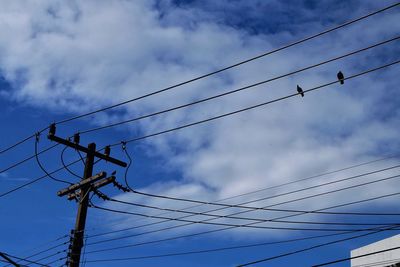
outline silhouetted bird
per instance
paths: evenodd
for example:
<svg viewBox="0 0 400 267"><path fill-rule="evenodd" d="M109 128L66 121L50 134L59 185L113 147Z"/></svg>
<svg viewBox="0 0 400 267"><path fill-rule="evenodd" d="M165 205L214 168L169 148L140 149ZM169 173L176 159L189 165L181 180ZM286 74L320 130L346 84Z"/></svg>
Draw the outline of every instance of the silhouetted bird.
<svg viewBox="0 0 400 267"><path fill-rule="evenodd" d="M337 75L338 80L339 80L342 85L344 84L344 76L342 72L340 70Z"/></svg>
<svg viewBox="0 0 400 267"><path fill-rule="evenodd" d="M302 89L298 84L297 87L297 92L303 97L304 97L304 93Z"/></svg>

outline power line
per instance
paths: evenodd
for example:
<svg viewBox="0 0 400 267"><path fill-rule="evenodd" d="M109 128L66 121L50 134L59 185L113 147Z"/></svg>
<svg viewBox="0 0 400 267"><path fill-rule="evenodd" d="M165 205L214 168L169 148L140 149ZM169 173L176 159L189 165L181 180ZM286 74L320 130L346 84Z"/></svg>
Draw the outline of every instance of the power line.
<svg viewBox="0 0 400 267"><path fill-rule="evenodd" d="M65 146L61 153L60 158L62 164L66 171L68 172L72 175L80 179L82 179L82 176L79 175L70 170L68 166L65 163L64 158L64 154L66 150L68 147L69 146ZM81 159L82 161L82 158Z"/></svg>
<svg viewBox="0 0 400 267"><path fill-rule="evenodd" d="M314 265L312 266L314 267L318 267L330 265L337 263L338 263L351 260L354 259L360 258L364 257L378 254L395 250L399 250L400 248L400 246L392 248L373 252L364 254L362 255L354 256L337 260L320 264Z"/></svg>
<svg viewBox="0 0 400 267"><path fill-rule="evenodd" d="M200 213L196 213L192 215L205 215L210 216L207 213L218 211L228 208L242 208L256 210L287 212L303 213L308 211L285 209L280 209L266 208L250 206L242 206L244 205L269 199L280 196L282 196L307 190L336 183L350 180L368 175L374 174L385 171L391 170L400 166L396 165L390 167L368 172L361 174L339 179L329 182L324 183L319 185L308 187L293 191L290 191L285 193L267 197L259 198L254 200L248 201L238 204L224 204L212 202L202 202L197 200L185 199L187 202L201 203L201 205L207 205L222 206L222 208L215 209ZM171 212L192 213L190 212L185 212L188 208L177 210L168 209L152 206L134 203L115 200L111 200L115 202L120 202L125 204L138 206L158 209ZM365 213L352 213L322 212L319 214L352 215L365 215ZM165 220L155 223L158 224L169 221L171 220ZM187 218L193 216L184 216L178 218ZM104 233L101 234L93 235L94 236L104 235ZM151 223L149 224L145 224L144 226L155 224ZM121 230L118 230L111 233L119 232ZM162 215L167 213L156 214L158 215ZM229 216L224 216L225 218L229 218ZM159 195L153 195L154 197Z"/></svg>
<svg viewBox="0 0 400 267"><path fill-rule="evenodd" d="M159 90L154 91L138 97L134 98L106 107L72 117L56 122L56 124L62 124L68 122L91 115L111 109L120 106L145 98L191 83L228 70L261 58L278 52L294 46L308 41L345 27L368 18L391 9L397 7L400 3L394 3L396 4L389 5L380 9L357 18L327 29L323 31L293 42L272 50L253 57L236 63L228 66L191 79ZM35 137L35 133L25 138L8 147L1 150L0 154L4 153ZM39 131L41 133L48 129L47 127Z"/></svg>
<svg viewBox="0 0 400 267"><path fill-rule="evenodd" d="M271 257L258 260L243 264L236 266L238 267L242 267L260 263L263 262L274 260L280 258L289 256L316 249L322 247L351 240L356 239L375 234L391 229L395 229L399 227L399 225L395 226L384 229L381 229L373 232L359 235L351 237L323 243L313 246L298 250L286 253Z"/></svg>
<svg viewBox="0 0 400 267"><path fill-rule="evenodd" d="M2 154L20 145L34 137L35 137L35 134L33 134L29 136L9 146L1 150L0 149L0 154Z"/></svg>
<svg viewBox="0 0 400 267"><path fill-rule="evenodd" d="M372 198L365 199L357 201L347 203L333 206L318 210L310 211L304 211L304 214L310 214L308 213L316 214L339 215L348 215L355 216L353 215L366 216L400 216L400 213L370 213L372 212L367 213L345 212L325 212L321 210L326 210L348 206L356 204L359 204L384 198L396 196L400 195L400 192L396 192L398 193L387 194ZM111 234L117 233L140 228L148 226L151 226L166 222L167 220L155 222L136 226L122 229L105 232L99 234L89 235L88 238L91 238ZM179 227L188 225L190 224L181 224L183 225L174 226L166 228L163 228L152 231L147 232L138 234L139 235L148 234L163 231L165 230L179 228ZM132 235L128 237L138 236L136 235ZM120 238L122 239L127 237L125 236ZM210 210L206 212L211 212Z"/></svg>
<svg viewBox="0 0 400 267"><path fill-rule="evenodd" d="M242 249L256 247L282 244L303 241L322 238L351 234L355 232L360 232L360 230L356 230L353 232L347 232L328 234L306 237L298 238L282 240L269 242L264 242L242 245L234 246L222 247L207 249L187 251L162 254L151 255L132 257L121 258L99 259L87 260L88 263L100 262L121 261L137 260L146 259L159 258L177 256L181 256L188 255L209 253L225 251L229 250Z"/></svg>
<svg viewBox="0 0 400 267"><path fill-rule="evenodd" d="M352 180L366 176L383 172L396 169L400 167L400 165L396 165L389 167L367 172L360 174L340 179L338 179L328 182L291 191L279 194L273 196L269 196L245 202L247 204L257 202L274 198L288 195L321 187L338 183ZM220 203L203 201L191 199L183 198L179 198L161 195L155 194L146 193L138 191L131 189L131 193L133 193L147 196L157 198L187 202L199 204L218 206L222 207L231 208L239 208L257 210L277 211L281 211L292 212L291 210L282 210L264 209L257 207L229 204ZM149 208L172 211L177 212L188 213L183 210L176 210L156 207L147 205L148 209ZM144 204L139 204L127 202L122 201L113 199L109 199L109 200L120 203L139 206L140 205L144 207Z"/></svg>
<svg viewBox="0 0 400 267"><path fill-rule="evenodd" d="M21 266L15 262L9 257L7 256L8 255L2 252L0 252L0 257L4 259L5 260L4 262L10 263L15 266L17 267Z"/></svg>
<svg viewBox="0 0 400 267"><path fill-rule="evenodd" d="M9 253L4 253L4 252L2 253L12 258L23 261L34 264L41 266L47 267L51 267L49 266L44 264L38 263L40 262L30 260L23 258L8 254Z"/></svg>
<svg viewBox="0 0 400 267"><path fill-rule="evenodd" d="M0 173L3 173L12 169L30 160L35 158L36 157L35 153L34 155L28 157L23 159L23 160L17 162L1 170L0 169ZM56 144L39 151L38 151L37 155L40 155L54 148L60 144Z"/></svg>
<svg viewBox="0 0 400 267"><path fill-rule="evenodd" d="M46 249L40 251L34 254L28 256L23 259L29 259L44 253L55 249L65 245L69 243L70 242L65 242L58 244ZM38 261L42 260L40 259L38 260L36 261Z"/></svg>
<svg viewBox="0 0 400 267"><path fill-rule="evenodd" d="M73 117L59 121L55 124L60 124L64 123L101 112L120 106L151 96L188 84L193 82L225 71L255 60L275 53L305 42L326 34L347 26L375 15L393 8L397 7L400 3L390 5L378 10L368 14L344 23L340 25L330 28L318 33L294 42L288 44L281 47L242 61L220 69L188 80L165 88L134 98L103 108L93 111L89 112Z"/></svg>
<svg viewBox="0 0 400 267"><path fill-rule="evenodd" d="M393 154L384 157L364 162L340 168L341 169L332 170L322 173L314 175L309 176L304 178L296 179L291 181L276 185L262 188L244 193L234 195L224 198L212 201L216 203L223 201L229 200L248 195L265 191L278 188L308 180L328 175L363 166L397 157L397 154ZM204 204L195 204L197 205L193 205L180 209L183 210L187 210L206 205ZM163 212L155 215L163 215L168 214L173 212ZM91 235L91 237L107 234L108 233L97 234ZM124 150L126 154L130 157L126 150ZM116 230L115 232L121 231L120 230ZM95 227L91 230L96 229ZM125 173L126 178L127 173ZM114 234L114 232L109 232Z"/></svg>
<svg viewBox="0 0 400 267"><path fill-rule="evenodd" d="M46 266L52 264L57 263L55 262L61 261L65 259L67 259L66 255L65 257L59 258L47 263L46 262ZM61 265L61 266L65 266L63 265L65 264Z"/></svg>
<svg viewBox="0 0 400 267"><path fill-rule="evenodd" d="M373 69L371 69L367 71L351 76L350 76L346 79L350 79L379 69L383 68L385 66L383 66ZM188 124L184 126L179 127L158 133L159 134L167 132L174 130L183 128L191 126L195 124L199 124L200 123L198 122L196 123ZM201 123L214 119L219 118L222 116L231 115L232 113L228 113L220 116L214 117L210 119L204 120L200 122ZM149 137L157 135L158 134L152 134L147 136L129 140L131 141L135 141L143 139ZM317 89L323 87L324 85L307 90L305 90L305 92ZM170 197L166 196L162 196L162 198L173 199ZM396 62L388 64L388 66L391 65L399 63L400 62ZM337 81L333 82L328 84L331 84L336 83ZM233 112L233 113L237 113L238 111ZM294 96L298 94L296 94L291 95ZM172 198L176 200L178 199L176 198ZM185 200L181 199L181 200L186 201L188 200ZM244 110L240 110L240 112L242 111ZM160 197L159 195L156 197ZM201 203L199 204L203 204L205 203ZM271 102L270 100L269 104ZM260 105L255 106L256 107ZM143 193L146 194L148 193Z"/></svg>
<svg viewBox="0 0 400 267"><path fill-rule="evenodd" d="M72 185L72 183L64 180L58 179L54 177L48 172L47 171L43 166L40 161L38 155L38 147L39 137L37 134L35 141L35 155L36 161L41 170L46 174L46 176L57 182L64 183L71 185ZM65 164L64 166L63 164L64 168L66 168Z"/></svg>
<svg viewBox="0 0 400 267"><path fill-rule="evenodd" d="M167 219L173 221L186 222L196 224L201 224L217 226L224 226L246 228L257 229L280 230L306 231L329 231L327 232L336 231L334 232L345 231L350 232L355 229L350 229L316 228L311 228L289 227L285 227L263 226L258 226L243 224L220 223L205 221L197 221L182 219L157 216L148 215L140 213L124 211L96 206L97 205L92 205L92 207L98 209L111 212L130 215L140 216L148 218L161 219ZM101 242L94 242L87 244L90 245Z"/></svg>
<svg viewBox="0 0 400 267"><path fill-rule="evenodd" d="M301 93L295 93L289 95L272 100L255 105L219 115L195 122L187 124L161 131L142 136L130 139L123 141L125 143L130 143L146 139L157 136L176 131L186 128L212 121L247 111L261 107L293 97L297 96ZM399 60L371 69L345 78L342 80L348 80L368 74L388 67L400 63L400 60ZM306 93L324 88L340 82L337 80L334 81L305 90L302 90ZM117 142L119 143L112 144L109 146L119 146L123 142Z"/></svg>
<svg viewBox="0 0 400 267"><path fill-rule="evenodd" d="M120 142L110 145L111 146L115 146L120 145L126 143L130 143L146 139L168 133L208 122L236 114L253 109L286 99L292 97L296 96L299 94L297 93L262 103L242 109L216 116L206 119L192 123L186 124L181 126L158 132L130 139L126 141ZM400 60L375 68L350 76L344 79L347 80L352 79L366 74L371 73L384 68L400 63ZM18 190L36 182L41 180L47 176L45 175L13 189L6 192L0 195L2 197ZM320 89L337 83L339 81L333 81L304 91L304 93ZM50 173L51 174L63 169L63 167ZM69 166L79 161L71 163Z"/></svg>
<svg viewBox="0 0 400 267"><path fill-rule="evenodd" d="M217 218L237 219L244 220L249 220L263 222L267 222L271 220L249 218L247 217L235 217L227 215L221 215L209 214L209 212L219 211L228 208L243 208L255 210L273 211L299 213L308 213L309 211L300 210L282 209L264 208L248 206L243 206L243 204L236 205L232 204L222 204L209 202L205 202L204 204L215 205L225 207L204 212L193 212L182 210L163 208L157 206L153 206L130 202L117 200L111 198L107 198L107 200L123 204L131 205L140 207L172 212L177 212L181 213L190 214L189 216L178 217L181 219L199 215L202 216L207 216ZM332 184L339 182L347 181L353 179L380 172L390 170L399 166L396 166L370 172L333 181L314 186L304 188L297 190L284 193L268 197L261 198L245 202L247 204L286 195L316 188ZM171 221L171 219L166 219L156 223L158 224ZM354 216L354 213L346 213L344 214ZM283 221L286 223L297 223L295 222ZM330 214L339 214L334 212L327 213ZM323 212L320 214L328 214ZM279 204L274 204L274 206L279 205ZM315 223L318 224L325 224L323 223ZM148 224L143 225L147 226ZM339 213L343 215L343 213Z"/></svg>
<svg viewBox="0 0 400 267"><path fill-rule="evenodd" d="M353 223L331 222L318 222L296 221L291 221L279 220L271 221L267 219L254 218L248 217L240 217L225 215L210 214L207 212L193 212L180 210L176 210L163 208L156 206L144 205L125 201L121 201L111 198L109 198L106 200L118 203L140 207L153 209L179 213L190 214L190 216L186 216L184 217L203 216L207 216L220 219L226 219L245 220L263 222L289 223L304 224L309 224L332 225L381 225L383 224L365 223L360 222L358 223ZM308 211L300 210L296 210L274 209L270 209L266 208L261 210L288 212L303 213ZM328 214L336 214L334 211ZM341 215L348 215L355 216L352 214L346 214ZM173 220L174 219L169 219L164 222ZM318 214L327 214L325 213L315 213ZM161 219L160 217L156 219Z"/></svg>
<svg viewBox="0 0 400 267"><path fill-rule="evenodd" d="M304 213L300 213L278 217L269 220L278 220L293 217L299 216L305 214L313 214L317 212L323 211L335 208L347 206L355 204L363 203L368 201L380 199L389 196L385 195L383 196L351 202L346 203L332 206L320 209L309 211L305 211ZM96 243L101 243L123 239L129 237L137 236L142 235L153 233L160 232L167 230L174 229L195 224L195 222L191 222L185 224L172 226L154 230L142 233L130 235L122 237L109 239L90 243L89 245ZM233 226L231 227L221 228L216 230L201 232L193 234L187 235L183 235L167 239L158 240L157 242L167 241L172 240L180 239L181 238L195 236L212 233L238 228ZM280 205L287 203L288 201L278 203L263 207L264 208ZM251 210L247 210L245 211L237 212L228 215L234 215L246 213L253 211ZM110 250L117 249L126 247L130 247L133 245L126 245L128 246L116 247L106 250ZM253 222L244 224L248 226L259 224L259 222ZM208 222L215 219L213 218L209 219L200 221L201 222ZM300 198L290 201L293 202L300 200L302 200L305 198ZM153 243L155 242L149 242L141 243L140 245ZM93 252L99 252L104 250L98 250ZM351 187L347 187L342 189L345 190ZM328 191L324 193L330 193L333 191ZM142 227L143 226L138 226L134 228ZM392 196L395 194L388 194ZM157 224L158 223L152 223Z"/></svg>
<svg viewBox="0 0 400 267"><path fill-rule="evenodd" d="M66 252L67 250L65 249L63 250L61 250L49 255L43 257L36 260L34 261L36 262L40 262L42 261L58 255ZM46 264L44 265L48 265L50 264Z"/></svg>
<svg viewBox="0 0 400 267"><path fill-rule="evenodd" d="M41 176L30 181L26 183L12 189L1 194L0 193L0 198L10 194L23 188L30 185L35 183L49 176L46 174L42 176ZM53 174L65 169L62 167L50 172L49 173L49 174ZM70 166L77 163L78 162L80 162L80 159L78 159L68 164L67 166Z"/></svg>
<svg viewBox="0 0 400 267"><path fill-rule="evenodd" d="M360 265L355 265L351 267L369 267L378 266L382 266L382 264L389 264L396 263L400 262L400 258L397 258L397 259L381 261L374 261L376 262ZM387 266L385 267L389 267L391 266Z"/></svg>
<svg viewBox="0 0 400 267"><path fill-rule="evenodd" d="M232 94L245 90L249 89L286 77L308 70L348 57L368 50L391 42L396 41L400 38L399 36L393 38L356 50L321 62L281 75L262 81L245 86L232 90L219 94L209 97L171 108L149 114L107 125L93 128L81 131L80 133L83 134L105 129L136 121L167 113L184 108L209 101L215 99Z"/></svg>
<svg viewBox="0 0 400 267"><path fill-rule="evenodd" d="M48 245L57 241L59 241L68 237L70 236L68 235L63 235L53 240L49 241L46 242L39 245L38 245L33 249L26 250L21 253L25 253L30 252L37 250L38 248L47 247ZM65 245L70 242L63 242L40 251L26 257L25 258L25 259L29 259L36 256L52 250L61 246ZM6 267L11 265L7 265L3 267ZM19 262L21 261L16 261Z"/></svg>
<svg viewBox="0 0 400 267"><path fill-rule="evenodd" d="M308 180L309 180L324 176L337 173L343 171L367 165L378 162L397 157L399 155L393 154L395 155L388 155L388 156L357 164L326 172L314 175L299 179L294 180L280 184L259 189L251 191L244 193L238 194L224 198L212 201L216 203L223 201L234 199L240 197L273 189L279 188L285 186L290 185ZM206 205L207 204L197 204L193 205L180 209L181 210L187 210L198 207ZM116 230L114 231L97 234L91 235L92 237L119 232L124 230ZM155 215L163 215L173 213L168 211L166 212L159 213ZM126 178L128 168L126 168L125 177ZM125 153L130 157L125 148ZM126 229L130 231L130 228ZM361 213L357 215L362 215ZM127 179L124 180L127 181Z"/></svg>
<svg viewBox="0 0 400 267"><path fill-rule="evenodd" d="M39 248L47 247L48 245L53 243L64 239L70 236L68 235L63 235L59 237L50 241L48 241L38 245L36 245L34 249L31 249L23 251L22 253L26 253L34 251L38 249ZM47 251L55 248L65 244L66 243L63 243L58 245L48 248L50 249L43 250L42 252L38 252L38 254L31 255L26 257L27 258L29 258L45 252L47 252Z"/></svg>
<svg viewBox="0 0 400 267"><path fill-rule="evenodd" d="M399 36L397 36L369 46L329 59L316 64L305 67L291 72L262 81L220 94L205 98L192 102L182 105L160 111L131 119L99 127L97 127L82 131L80 131L80 134L84 134L109 128L121 125L127 123L141 120L147 118L177 110L208 101L225 96L245 90L267 83L289 76L332 62L346 57L351 56L364 51L383 45L387 44L391 42L396 41L400 38ZM9 170L22 164L34 158L34 156L31 156L6 168L1 172ZM39 153L43 153L50 150L55 146L46 149L42 152ZM76 174L72 173L72 175L77 176Z"/></svg>

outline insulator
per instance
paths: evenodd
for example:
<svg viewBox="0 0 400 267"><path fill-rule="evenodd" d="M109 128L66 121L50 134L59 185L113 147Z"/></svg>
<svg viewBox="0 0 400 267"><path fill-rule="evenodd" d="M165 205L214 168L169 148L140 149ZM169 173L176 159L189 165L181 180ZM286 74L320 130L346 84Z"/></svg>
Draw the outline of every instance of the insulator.
<svg viewBox="0 0 400 267"><path fill-rule="evenodd" d="M104 148L104 153L106 156L110 156L111 149L109 145Z"/></svg>
<svg viewBox="0 0 400 267"><path fill-rule="evenodd" d="M75 133L73 137L73 141L75 144L79 144L80 142L80 135L81 134L77 133L76 134Z"/></svg>
<svg viewBox="0 0 400 267"><path fill-rule="evenodd" d="M50 124L49 129L49 135L54 136L56 132L56 125L57 124L54 123Z"/></svg>

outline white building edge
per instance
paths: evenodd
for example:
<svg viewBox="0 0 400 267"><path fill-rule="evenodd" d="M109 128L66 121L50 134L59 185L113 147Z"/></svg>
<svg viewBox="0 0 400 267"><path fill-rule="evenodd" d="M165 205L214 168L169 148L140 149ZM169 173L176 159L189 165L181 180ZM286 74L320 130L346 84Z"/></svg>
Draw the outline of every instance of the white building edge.
<svg viewBox="0 0 400 267"><path fill-rule="evenodd" d="M400 249L396 249L389 251L383 252L359 258L351 259L351 267L400 267ZM384 250L400 247L400 234L399 234L362 247L355 249L351 251L351 258L355 257Z"/></svg>

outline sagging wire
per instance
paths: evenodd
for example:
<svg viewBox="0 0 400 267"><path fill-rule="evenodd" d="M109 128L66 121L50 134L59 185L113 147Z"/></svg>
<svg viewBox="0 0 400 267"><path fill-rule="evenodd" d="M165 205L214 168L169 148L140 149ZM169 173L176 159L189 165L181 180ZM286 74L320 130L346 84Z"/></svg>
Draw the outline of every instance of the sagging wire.
<svg viewBox="0 0 400 267"><path fill-rule="evenodd" d="M60 158L61 158L61 161L63 166L66 170L68 172L74 176L80 179L82 179L82 177L80 175L76 174L69 169L68 166L66 166L64 159L64 154L66 150L68 147L69 146L64 146L66 147L62 150Z"/></svg>
<svg viewBox="0 0 400 267"><path fill-rule="evenodd" d="M52 176L51 174L47 172L41 163L38 156L38 145L40 137L40 132L39 132L35 134L35 156L37 163L40 168L46 175L47 176L53 180L58 182L65 183L70 185L74 184L64 180L58 179Z"/></svg>
<svg viewBox="0 0 400 267"><path fill-rule="evenodd" d="M132 191L130 192L134 192L136 191L132 189L129 184L128 181L127 177L128 173L133 161L127 149L127 142L125 141L121 141L122 149L125 154L127 157L129 161L128 165L125 170L124 177L125 184L127 188L122 189L122 191L127 192ZM119 188L117 185L116 186Z"/></svg>
<svg viewBox="0 0 400 267"><path fill-rule="evenodd" d="M85 161L82 155L79 150L76 150L76 151L80 158L82 163L84 164L82 165L85 165Z"/></svg>

